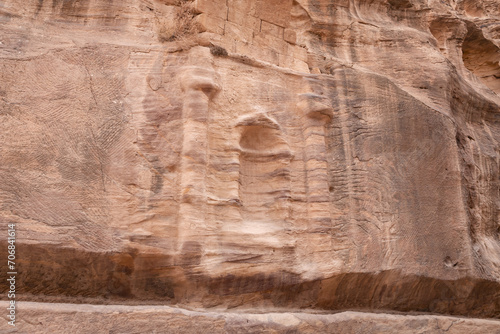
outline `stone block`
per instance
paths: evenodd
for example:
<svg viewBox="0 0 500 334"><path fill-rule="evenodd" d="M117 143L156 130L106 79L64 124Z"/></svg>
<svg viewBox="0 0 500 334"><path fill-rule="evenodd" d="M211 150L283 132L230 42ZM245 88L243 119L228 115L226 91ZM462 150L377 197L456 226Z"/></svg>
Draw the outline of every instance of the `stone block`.
<svg viewBox="0 0 500 334"><path fill-rule="evenodd" d="M294 59L293 57L285 54L280 54L279 57L279 66L282 67L288 68L292 68Z"/></svg>
<svg viewBox="0 0 500 334"><path fill-rule="evenodd" d="M226 22L224 35L230 38L240 41L245 42L252 42L253 38L254 32L252 29L242 26L236 24L231 22Z"/></svg>
<svg viewBox="0 0 500 334"><path fill-rule="evenodd" d="M310 73L309 67L307 63L299 59L297 59L292 56L288 55L280 54L279 57L279 66L282 67L287 68L301 72L308 73Z"/></svg>
<svg viewBox="0 0 500 334"><path fill-rule="evenodd" d="M294 58L293 64L292 65L292 69L296 70L297 71L306 73L310 73L310 70L308 64L304 61L297 59Z"/></svg>
<svg viewBox="0 0 500 334"><path fill-rule="evenodd" d="M227 0L227 5L231 11L231 9L236 9L246 15L256 17L256 0Z"/></svg>
<svg viewBox="0 0 500 334"><path fill-rule="evenodd" d="M292 5L292 0L257 0L256 7L256 11L257 17L263 20L277 25L283 27L288 27L288 23L290 22Z"/></svg>
<svg viewBox="0 0 500 334"><path fill-rule="evenodd" d="M284 28L280 26L270 23L266 21L262 21L261 28L261 32L269 34L273 36L281 39L283 38Z"/></svg>
<svg viewBox="0 0 500 334"><path fill-rule="evenodd" d="M292 45L288 45L288 53L291 55L293 55L293 57L303 61L306 62L308 61L308 54L307 49L299 46Z"/></svg>
<svg viewBox="0 0 500 334"><path fill-rule="evenodd" d="M281 39L267 33L261 32L254 35L254 43L257 47L262 48L270 49L280 54L287 54L288 43Z"/></svg>
<svg viewBox="0 0 500 334"><path fill-rule="evenodd" d="M225 21L219 18L215 17L212 16L206 13L202 13L202 14L196 16L196 22L198 25L201 31L206 31L215 33L220 35L224 34Z"/></svg>
<svg viewBox="0 0 500 334"><path fill-rule="evenodd" d="M244 55L254 59L267 62L275 65L279 65L279 53L274 50L267 48L261 48L251 44L242 42L240 41L236 41L236 53Z"/></svg>
<svg viewBox="0 0 500 334"><path fill-rule="evenodd" d="M205 13L211 16L219 18L225 20L227 19L227 11L226 0L194 0L193 7L194 5L194 10L198 13Z"/></svg>
<svg viewBox="0 0 500 334"><path fill-rule="evenodd" d="M295 31L291 29L284 29L284 40L292 44L296 44L297 37Z"/></svg>
<svg viewBox="0 0 500 334"><path fill-rule="evenodd" d="M260 31L261 24L261 20L260 19L250 15L247 13L238 9L234 8L230 6L228 9L228 21L244 26L251 29L255 31Z"/></svg>

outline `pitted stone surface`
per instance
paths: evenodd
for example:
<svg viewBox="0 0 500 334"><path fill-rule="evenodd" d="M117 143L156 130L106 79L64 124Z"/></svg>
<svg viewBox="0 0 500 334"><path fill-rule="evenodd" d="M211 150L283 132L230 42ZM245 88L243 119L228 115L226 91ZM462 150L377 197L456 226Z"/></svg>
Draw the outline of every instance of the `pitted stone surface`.
<svg viewBox="0 0 500 334"><path fill-rule="evenodd" d="M409 0L338 1L328 0L207 0L185 1L134 0L38 1L3 0L0 4L0 224L6 236L7 224L15 222L18 230L18 292L21 300L103 303L159 303L201 308L241 308L259 310L385 310L496 318L500 317L500 95L500 9L496 0L467 1ZM6 246L0 252L6 259Z"/></svg>

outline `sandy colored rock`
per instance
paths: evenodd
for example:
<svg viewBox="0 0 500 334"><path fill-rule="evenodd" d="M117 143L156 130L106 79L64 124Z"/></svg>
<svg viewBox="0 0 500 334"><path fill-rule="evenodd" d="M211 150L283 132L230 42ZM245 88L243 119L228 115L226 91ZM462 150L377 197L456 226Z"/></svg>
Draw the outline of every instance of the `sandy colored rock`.
<svg viewBox="0 0 500 334"><path fill-rule="evenodd" d="M120 303L136 322L131 332L147 319L126 304L162 304L201 309L199 317L215 331L229 330L247 316L229 314L207 315L216 308L267 312L256 328L267 328L276 309L286 318L293 315L292 327L304 332L338 326L340 315L325 315L307 326L299 315L301 308L324 312L353 310L419 312L466 317L493 318L500 317L500 146L500 9L496 0L464 1L413 0L335 1L213 0L179 1L137 0L34 1L0 0L0 226L5 236L8 222L17 224L18 299L31 307L25 317L66 316L61 307L28 302ZM388 324L389 315L349 313L348 327L357 330L374 321L372 332L412 332L418 322L422 332L444 329L437 315L424 315L413 322L402 316ZM104 306L88 319L109 324L119 322ZM457 333L471 331L471 323L480 323L497 332L496 323L461 319ZM195 314L169 311L167 318L184 325ZM1 248L0 257L6 258L6 247ZM77 322L88 320L79 312ZM0 270L7 273L5 260Z"/></svg>
<svg viewBox="0 0 500 334"><path fill-rule="evenodd" d="M334 333L338 334L363 333L371 334L392 332L406 334L422 333L477 334L487 333L496 334L500 333L500 322L491 320L462 318L433 315L407 315L364 313L351 311L334 314L326 314L306 312L262 313L199 311L164 306L96 305L80 304L82 305L52 303L48 304L27 302L20 305L18 313L21 331L12 331L2 320L0 327L3 333L97 333L203 333L283 333ZM2 302L2 307L7 304Z"/></svg>

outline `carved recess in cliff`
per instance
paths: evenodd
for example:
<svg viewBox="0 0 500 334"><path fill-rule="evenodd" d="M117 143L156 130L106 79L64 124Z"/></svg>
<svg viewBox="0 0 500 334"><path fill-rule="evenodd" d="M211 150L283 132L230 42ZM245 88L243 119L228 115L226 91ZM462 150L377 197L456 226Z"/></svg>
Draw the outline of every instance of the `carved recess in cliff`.
<svg viewBox="0 0 500 334"><path fill-rule="evenodd" d="M194 307L239 307L343 309L362 308L419 311L489 317L499 317L500 256L498 170L500 131L498 85L498 13L492 1L480 1L482 11L471 10L471 2L412 1L263 1L222 0L174 1L9 1L2 1L0 47L0 125L2 164L0 170L0 221L18 223L20 256L19 290L22 298L34 300L83 300L99 303L108 301L179 304ZM182 8L187 9L191 29L180 35L161 36L165 21L177 22Z"/></svg>
<svg viewBox="0 0 500 334"><path fill-rule="evenodd" d="M257 231L262 228L261 224L266 223L269 229L283 229L289 221L289 203L291 188L289 167L291 156L291 152L283 138L278 123L257 114L257 118L251 118L240 123L242 128L240 141L241 153L240 157L239 196L244 211L242 215L242 221L246 224L254 224L253 229Z"/></svg>
<svg viewBox="0 0 500 334"><path fill-rule="evenodd" d="M478 77L480 78L483 83L498 94L500 93L500 47L490 40L486 39L480 29L471 24L469 24L467 33L463 42L462 50L463 52L463 60L466 67Z"/></svg>

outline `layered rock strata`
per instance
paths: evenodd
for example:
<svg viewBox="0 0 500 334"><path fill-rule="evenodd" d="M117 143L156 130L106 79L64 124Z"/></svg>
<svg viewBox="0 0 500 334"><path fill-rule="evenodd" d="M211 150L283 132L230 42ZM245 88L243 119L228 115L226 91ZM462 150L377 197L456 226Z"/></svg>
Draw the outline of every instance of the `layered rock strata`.
<svg viewBox="0 0 500 334"><path fill-rule="evenodd" d="M5 236L8 222L17 224L18 292L23 300L107 303L175 304L205 308L299 309L340 310L355 309L413 311L480 317L500 316L499 142L500 138L500 8L496 0L467 1L407 0L274 0L118 1L0 0L0 222ZM0 253L6 258L6 237Z"/></svg>

